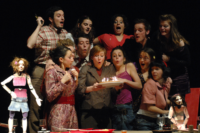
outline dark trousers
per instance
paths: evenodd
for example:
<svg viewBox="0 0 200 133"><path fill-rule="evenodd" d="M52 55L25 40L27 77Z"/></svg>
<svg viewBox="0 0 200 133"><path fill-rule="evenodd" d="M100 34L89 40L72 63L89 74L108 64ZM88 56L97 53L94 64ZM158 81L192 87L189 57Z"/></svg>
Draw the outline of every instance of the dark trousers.
<svg viewBox="0 0 200 133"><path fill-rule="evenodd" d="M128 104L122 104L120 105L115 105L115 108L113 109L112 118L113 129L120 130L133 130L133 122L135 118L135 114L133 112L132 104L126 105Z"/></svg>
<svg viewBox="0 0 200 133"><path fill-rule="evenodd" d="M82 113L81 116L81 128L83 129L87 128L102 129L110 129L112 128L111 121L111 116L110 118L111 110L109 109L92 109L88 110L82 110L81 113Z"/></svg>
<svg viewBox="0 0 200 133"><path fill-rule="evenodd" d="M136 118L136 123L135 123L137 130L158 130L159 129L159 125L156 123L157 119L158 118L152 118L147 116L141 115L137 115Z"/></svg>
<svg viewBox="0 0 200 133"><path fill-rule="evenodd" d="M38 130L39 132L39 122L41 110L41 107L38 106L36 102L36 100L33 94L31 92L30 94L30 108L28 124L29 126L29 133L37 133ZM40 87L42 82L44 70L44 66L38 66L36 65L33 70L31 78L32 84L36 92L41 99L43 99L40 92Z"/></svg>

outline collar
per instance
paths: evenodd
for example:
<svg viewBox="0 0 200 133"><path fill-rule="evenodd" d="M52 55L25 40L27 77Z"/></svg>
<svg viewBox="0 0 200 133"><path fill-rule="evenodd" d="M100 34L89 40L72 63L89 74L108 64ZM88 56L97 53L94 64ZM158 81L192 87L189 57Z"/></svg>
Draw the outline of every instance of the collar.
<svg viewBox="0 0 200 133"><path fill-rule="evenodd" d="M80 58L78 54L76 52L75 58L74 58L76 61L80 59L78 58ZM89 62L89 54L85 57L84 61Z"/></svg>
<svg viewBox="0 0 200 133"><path fill-rule="evenodd" d="M58 29L51 24L49 24L49 27L54 31L57 33L58 31ZM64 29L61 29L61 33L63 30Z"/></svg>

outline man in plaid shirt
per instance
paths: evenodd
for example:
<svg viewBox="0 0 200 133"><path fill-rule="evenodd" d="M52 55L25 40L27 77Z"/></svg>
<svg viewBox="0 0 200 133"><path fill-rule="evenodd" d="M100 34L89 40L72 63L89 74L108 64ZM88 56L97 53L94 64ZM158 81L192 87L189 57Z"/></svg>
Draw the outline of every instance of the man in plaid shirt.
<svg viewBox="0 0 200 133"><path fill-rule="evenodd" d="M66 39L66 37L67 31L63 29L65 19L63 10L59 7L50 7L47 11L47 16L50 22L49 26L43 26L44 22L43 18L38 16L37 20L37 24L38 24L35 30L30 37L27 42L27 47L31 49L35 48L35 55L36 59L34 60L35 64L35 66L32 75L32 84L40 98L42 98L40 91L40 87L42 82L46 61L50 58L49 54L49 50L55 49L57 41L60 40ZM30 104L29 125L29 132L31 133L35 133L40 130L39 129L39 124L40 114L39 116L40 108L36 103L32 94L30 94Z"/></svg>

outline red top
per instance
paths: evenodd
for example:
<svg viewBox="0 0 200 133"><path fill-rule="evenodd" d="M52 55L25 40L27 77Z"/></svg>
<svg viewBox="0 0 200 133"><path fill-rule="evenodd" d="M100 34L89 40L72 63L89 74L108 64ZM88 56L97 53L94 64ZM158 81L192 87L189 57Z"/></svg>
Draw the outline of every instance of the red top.
<svg viewBox="0 0 200 133"><path fill-rule="evenodd" d="M126 39L131 39L129 38L133 37L133 35L129 35L123 34L123 39L119 42L114 34L103 34L99 36L98 37L98 38L101 44L102 43L106 49L107 53L107 59L108 59L112 58L110 56L110 52L111 54L112 49L118 46L122 46L125 42Z"/></svg>
<svg viewBox="0 0 200 133"><path fill-rule="evenodd" d="M100 77L102 72L102 67L101 69L96 69L97 72Z"/></svg>

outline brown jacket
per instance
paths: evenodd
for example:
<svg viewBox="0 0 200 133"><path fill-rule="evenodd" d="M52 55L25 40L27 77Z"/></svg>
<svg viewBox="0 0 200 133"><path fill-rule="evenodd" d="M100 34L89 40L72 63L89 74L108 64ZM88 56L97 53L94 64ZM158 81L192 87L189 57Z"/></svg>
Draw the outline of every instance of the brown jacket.
<svg viewBox="0 0 200 133"><path fill-rule="evenodd" d="M97 72L95 67L86 65L83 67L82 67L81 71L80 71L78 80L79 80L77 91L78 94L82 103L81 105L81 109L92 109L92 108L96 109L109 108L112 106L111 97L111 91L113 96L114 95L116 94L116 90L113 88L106 88L101 90L88 93L85 93L87 87L90 86L95 85L93 84L97 82L99 83L105 77L110 77L115 76L115 69L113 65L106 67L103 66L101 76L99 76Z"/></svg>

